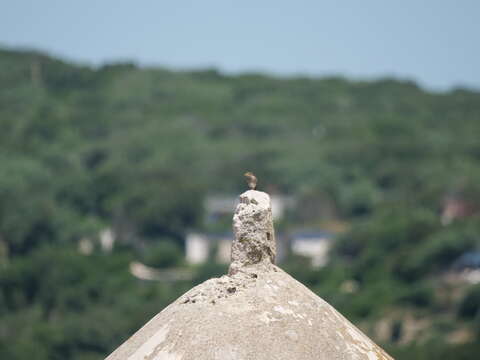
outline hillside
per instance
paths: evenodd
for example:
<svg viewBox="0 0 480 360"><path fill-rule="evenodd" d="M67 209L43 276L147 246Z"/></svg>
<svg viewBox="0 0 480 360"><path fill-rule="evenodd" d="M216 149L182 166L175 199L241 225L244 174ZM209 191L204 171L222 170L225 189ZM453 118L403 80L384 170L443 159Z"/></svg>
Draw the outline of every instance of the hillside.
<svg viewBox="0 0 480 360"><path fill-rule="evenodd" d="M160 266L183 266L181 247L185 230L203 227L202 201L208 193L239 193L244 187L242 175L246 169L255 172L261 181L260 187L292 195L311 206L295 213L279 226L322 225L331 220L349 224L333 252L331 264L320 271L306 267L302 258L290 258L284 267L351 319L401 359L473 359L469 354L479 350L480 287L449 280L447 274L460 255L480 247L480 92L458 89L445 93L430 93L409 82L387 79L369 82L351 81L340 77L280 79L255 73L229 77L214 70L177 72L162 68L146 68L127 63L110 64L97 68L72 64L41 53L0 49L0 357L7 359L101 359L147 319L194 284L225 270L221 265L212 264L194 268L195 280L176 283L150 283L137 281L128 274L128 263L135 258ZM95 237L104 228L114 228L120 244L108 255L97 249L88 257L76 251L79 239ZM460 199L470 211L448 221L442 220L446 199ZM322 215L320 204L329 204L330 216Z"/></svg>

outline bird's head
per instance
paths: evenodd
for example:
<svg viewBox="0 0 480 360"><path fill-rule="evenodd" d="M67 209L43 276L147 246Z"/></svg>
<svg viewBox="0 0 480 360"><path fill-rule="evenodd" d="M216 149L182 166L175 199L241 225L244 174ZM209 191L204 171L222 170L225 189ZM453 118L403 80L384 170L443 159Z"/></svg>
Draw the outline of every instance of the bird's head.
<svg viewBox="0 0 480 360"><path fill-rule="evenodd" d="M251 172L246 172L245 174L244 172L244 177L249 178L253 177L255 175Z"/></svg>

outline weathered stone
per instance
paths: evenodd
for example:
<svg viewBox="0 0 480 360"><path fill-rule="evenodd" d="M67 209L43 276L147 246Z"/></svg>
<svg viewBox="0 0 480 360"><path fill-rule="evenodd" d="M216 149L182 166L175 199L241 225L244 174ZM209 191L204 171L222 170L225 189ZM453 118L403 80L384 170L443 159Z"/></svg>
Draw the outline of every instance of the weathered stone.
<svg viewBox="0 0 480 360"><path fill-rule="evenodd" d="M304 286L273 264L275 256L275 248L269 195L256 191L247 191L241 197L234 216L234 231L236 237L232 247L232 264L228 275L206 281L190 290L162 311L109 356L107 360L344 360L350 359L367 360L393 359L327 303Z"/></svg>
<svg viewBox="0 0 480 360"><path fill-rule="evenodd" d="M240 201L236 208L233 218L233 229L235 238L232 244L231 255L231 263L228 274L232 275L242 270L246 271L250 270L252 266L260 267L264 270L268 270L275 261L276 250L270 198L268 194L263 192L250 190L240 195Z"/></svg>

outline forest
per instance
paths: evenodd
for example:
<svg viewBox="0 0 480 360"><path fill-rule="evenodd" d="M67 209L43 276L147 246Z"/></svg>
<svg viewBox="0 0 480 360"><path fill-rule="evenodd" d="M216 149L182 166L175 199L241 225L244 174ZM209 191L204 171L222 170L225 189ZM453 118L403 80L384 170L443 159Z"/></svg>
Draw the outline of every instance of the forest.
<svg viewBox="0 0 480 360"><path fill-rule="evenodd" d="M465 280L458 268L459 260L480 251L480 91L462 88L441 92L426 91L412 81L389 78L357 82L340 77L276 77L255 73L228 76L214 69L183 71L125 63L113 63L95 67L68 62L37 51L0 49L0 359L73 360L103 359L155 314L191 287L211 277L224 274L227 266L212 261L202 265L187 264L184 258L184 236L191 229L207 230L203 201L209 193L239 194L246 189L242 175L247 169L258 175L260 189L294 196L300 206L277 225L280 230L298 227L341 227L327 267L310 268L303 257L291 255L279 265L335 307L398 359L475 359L480 350L480 284ZM135 260L159 269L186 269L194 275L187 281L142 281L131 275L128 265ZM105 251L95 239L107 227L117 235L112 251ZM78 250L81 239L94 239L94 249L87 254Z"/></svg>

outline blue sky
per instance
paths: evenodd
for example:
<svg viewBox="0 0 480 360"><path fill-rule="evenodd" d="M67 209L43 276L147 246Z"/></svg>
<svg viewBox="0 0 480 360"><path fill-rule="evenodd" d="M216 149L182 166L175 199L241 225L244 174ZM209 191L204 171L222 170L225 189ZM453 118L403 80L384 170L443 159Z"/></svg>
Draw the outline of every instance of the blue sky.
<svg viewBox="0 0 480 360"><path fill-rule="evenodd" d="M458 85L480 89L480 0L342 0L332 1L236 0L171 1L151 0L86 0L78 1L56 0L3 0L0 14L0 45L11 47L31 47L47 51L73 61L92 64L124 60L132 60L140 64L165 66L176 69L214 67L229 73L261 71L283 76L298 74L320 76L340 74L354 79L369 79L387 76L413 80L430 89L445 90Z"/></svg>

